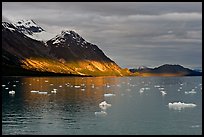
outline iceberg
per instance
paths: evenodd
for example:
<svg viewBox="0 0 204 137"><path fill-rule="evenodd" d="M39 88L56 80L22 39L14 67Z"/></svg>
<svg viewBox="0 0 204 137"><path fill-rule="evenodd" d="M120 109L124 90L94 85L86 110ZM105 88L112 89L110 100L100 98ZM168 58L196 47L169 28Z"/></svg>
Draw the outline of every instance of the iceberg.
<svg viewBox="0 0 204 137"><path fill-rule="evenodd" d="M115 94L108 93L103 95L105 96L103 97L108 97L115 96Z"/></svg>
<svg viewBox="0 0 204 137"><path fill-rule="evenodd" d="M196 104L190 103L189 103L175 102L173 103L168 103L168 105L170 109L179 110L186 108L191 108L196 106Z"/></svg>
<svg viewBox="0 0 204 137"><path fill-rule="evenodd" d="M100 108L104 110L112 106L113 105L109 104L105 101L104 101L100 103L99 106Z"/></svg>
<svg viewBox="0 0 204 137"><path fill-rule="evenodd" d="M95 112L95 115L98 116L106 116L107 114L107 112L103 111L99 112Z"/></svg>

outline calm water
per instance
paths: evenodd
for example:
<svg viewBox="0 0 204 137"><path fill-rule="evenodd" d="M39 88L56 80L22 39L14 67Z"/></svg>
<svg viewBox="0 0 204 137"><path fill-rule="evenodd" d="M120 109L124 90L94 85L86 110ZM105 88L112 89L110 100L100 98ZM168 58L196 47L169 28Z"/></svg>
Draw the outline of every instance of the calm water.
<svg viewBox="0 0 204 137"><path fill-rule="evenodd" d="M126 135L131 134L146 135L144 134L162 135L181 134L185 135L194 134L202 134L202 77L95 77L91 78L81 77L2 77L2 134L34 134L40 135L59 134L63 135L76 134L87 135L91 134L98 135L104 134L108 135L112 134L117 135L121 134ZM178 109L169 108L168 103L179 102L192 103L197 105L194 107L189 107ZM103 110L106 115L96 115L95 112L99 112L102 110L98 105L103 101L105 101L113 106ZM115 96L107 97L103 95L107 93L115 94ZM42 94L31 92L33 90L38 90ZM14 95L8 93L12 90L16 91ZM52 89L56 89L57 93L52 93ZM163 91L168 94L162 95L161 91Z"/></svg>

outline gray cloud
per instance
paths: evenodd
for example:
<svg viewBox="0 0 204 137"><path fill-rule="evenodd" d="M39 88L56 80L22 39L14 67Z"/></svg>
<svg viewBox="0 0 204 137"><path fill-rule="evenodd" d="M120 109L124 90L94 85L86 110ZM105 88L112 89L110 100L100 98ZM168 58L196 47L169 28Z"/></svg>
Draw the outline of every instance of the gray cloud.
<svg viewBox="0 0 204 137"><path fill-rule="evenodd" d="M50 2L49 3L43 2L38 3L34 2L2 2L2 20L7 20L16 21L20 19L34 19L36 22L47 30L57 34L63 29L73 29L88 41L97 44L105 53L108 56L118 63L122 67L131 67L140 65L157 66L165 63L180 64L193 67L201 66L202 62L202 6L202 2L166 2L162 3L152 2L86 2L54 2L56 3Z"/></svg>

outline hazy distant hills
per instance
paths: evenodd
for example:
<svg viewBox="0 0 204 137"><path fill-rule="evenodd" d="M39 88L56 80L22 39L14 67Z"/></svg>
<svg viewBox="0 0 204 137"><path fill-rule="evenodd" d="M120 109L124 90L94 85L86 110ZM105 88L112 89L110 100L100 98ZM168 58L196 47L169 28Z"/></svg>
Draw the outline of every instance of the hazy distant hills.
<svg viewBox="0 0 204 137"><path fill-rule="evenodd" d="M143 67L142 68L140 67L137 69L131 69L129 70L133 73L137 73L138 75L145 76L202 76L202 72L194 70L192 70L188 68L184 68L184 67L180 65L164 64L164 65L157 67L153 68Z"/></svg>
<svg viewBox="0 0 204 137"><path fill-rule="evenodd" d="M22 20L15 23L2 22L2 67L3 75L22 75L53 74L75 75L86 76L121 76L130 74L129 70L120 68L116 63L109 58L95 45L84 40L80 35L73 31L69 30L65 30L61 32L61 34L56 35L52 38L53 34L51 35L42 28L36 24L33 20Z"/></svg>

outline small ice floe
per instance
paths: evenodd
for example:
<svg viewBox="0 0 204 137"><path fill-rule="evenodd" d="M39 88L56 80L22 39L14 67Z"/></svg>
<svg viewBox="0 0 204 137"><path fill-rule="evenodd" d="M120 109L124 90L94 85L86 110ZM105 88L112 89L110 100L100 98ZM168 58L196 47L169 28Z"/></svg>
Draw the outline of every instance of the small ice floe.
<svg viewBox="0 0 204 137"><path fill-rule="evenodd" d="M5 90L6 88L6 90L10 88L6 87Z"/></svg>
<svg viewBox="0 0 204 137"><path fill-rule="evenodd" d="M105 96L103 97L108 97L115 96L115 94L108 93L103 95Z"/></svg>
<svg viewBox="0 0 204 137"><path fill-rule="evenodd" d="M80 88L80 86L78 85L73 86L76 88Z"/></svg>
<svg viewBox="0 0 204 137"><path fill-rule="evenodd" d="M13 94L11 95L15 94L15 91L11 90L10 92L9 90L9 94Z"/></svg>
<svg viewBox="0 0 204 137"><path fill-rule="evenodd" d="M160 91L162 93L162 97L163 96L167 94L165 91Z"/></svg>
<svg viewBox="0 0 204 137"><path fill-rule="evenodd" d="M95 87L93 83L91 87L94 88Z"/></svg>
<svg viewBox="0 0 204 137"><path fill-rule="evenodd" d="M107 112L103 111L99 111L101 112L95 112L95 115L98 116L106 116L107 114Z"/></svg>
<svg viewBox="0 0 204 137"><path fill-rule="evenodd" d="M57 93L57 89L54 89L50 92L53 93Z"/></svg>
<svg viewBox="0 0 204 137"><path fill-rule="evenodd" d="M47 92L38 92L38 94L47 94Z"/></svg>
<svg viewBox="0 0 204 137"><path fill-rule="evenodd" d="M112 106L113 105L109 104L105 101L104 101L100 103L99 106L100 108L104 110Z"/></svg>
<svg viewBox="0 0 204 137"><path fill-rule="evenodd" d="M179 110L186 108L191 108L196 106L196 104L190 103L189 103L175 102L173 103L168 103L168 105L170 109Z"/></svg>
<svg viewBox="0 0 204 137"><path fill-rule="evenodd" d="M161 90L165 90L164 89L163 87L161 87L157 89Z"/></svg>
<svg viewBox="0 0 204 137"><path fill-rule="evenodd" d="M199 125L193 125L190 127L195 128L199 128L201 126Z"/></svg>
<svg viewBox="0 0 204 137"><path fill-rule="evenodd" d="M16 87L16 85L13 85L13 87Z"/></svg>
<svg viewBox="0 0 204 137"><path fill-rule="evenodd" d="M33 93L38 93L40 91L35 90L33 90L29 92Z"/></svg>
<svg viewBox="0 0 204 137"><path fill-rule="evenodd" d="M7 85L2 85L2 87L5 87Z"/></svg>
<svg viewBox="0 0 204 137"><path fill-rule="evenodd" d="M108 88L110 88L110 85L105 86Z"/></svg>
<svg viewBox="0 0 204 137"><path fill-rule="evenodd" d="M146 90L150 90L150 88L148 87L143 88Z"/></svg>
<svg viewBox="0 0 204 137"><path fill-rule="evenodd" d="M185 94L195 94L197 92L193 91L188 91L190 92L185 91Z"/></svg>
<svg viewBox="0 0 204 137"><path fill-rule="evenodd" d="M154 87L159 88L161 86L159 85L154 85Z"/></svg>
<svg viewBox="0 0 204 137"><path fill-rule="evenodd" d="M56 90L52 90L51 93L55 93L56 95L57 91Z"/></svg>
<svg viewBox="0 0 204 137"><path fill-rule="evenodd" d="M144 92L144 88L141 88L139 91L139 93L143 93Z"/></svg>

